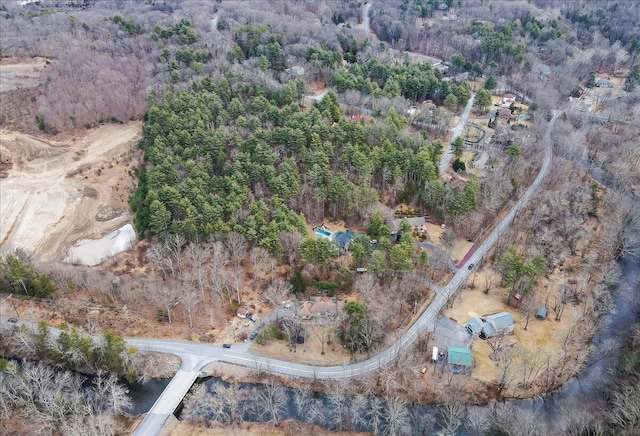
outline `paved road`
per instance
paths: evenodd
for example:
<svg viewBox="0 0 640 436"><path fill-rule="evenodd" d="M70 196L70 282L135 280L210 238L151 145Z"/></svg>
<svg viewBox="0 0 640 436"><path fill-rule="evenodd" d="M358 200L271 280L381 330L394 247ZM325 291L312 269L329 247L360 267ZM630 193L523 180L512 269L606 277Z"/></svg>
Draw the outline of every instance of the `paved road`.
<svg viewBox="0 0 640 436"><path fill-rule="evenodd" d="M470 98L460 119L457 125L450 130L453 132L451 139L451 143L458 137L462 134L463 130L471 111L475 98L476 94L474 92ZM451 147L449 146L443 155L439 164L439 173L441 176L445 174L450 161L453 155Z"/></svg>
<svg viewBox="0 0 640 436"><path fill-rule="evenodd" d="M374 372L392 362L398 354L416 340L423 331L434 331L438 315L456 291L472 272L467 266L458 271L446 286L438 290L434 299L412 326L407 330L397 342L374 357L357 363L339 366L315 366L281 361L260 356L251 355L248 350L249 343L227 349L206 345L172 341L163 341L139 339L128 339L127 342L141 350L167 352L180 355L183 359L183 366L172 382L165 390L140 426L136 434L157 434L166 420L175 410L197 376L198 372L207 365L216 361L221 361L253 368L263 371L292 376L323 380L334 380L358 377ZM532 184L521 198L467 261L466 265L478 264L508 228L522 208L526 206L535 194L549 170L552 159L552 148L550 138L551 127L557 117L555 113L544 140L545 154L540 171Z"/></svg>
<svg viewBox="0 0 640 436"><path fill-rule="evenodd" d="M252 368L262 371L312 379L327 380L347 379L372 373L392 362L398 354L416 340L423 331L434 331L438 315L452 296L471 273L471 269L464 267L457 272L449 283L439 291L429 306L401 337L398 341L372 358L352 364L335 366L315 366L288 362L250 354L249 349L250 343L235 344L229 349L216 346L178 341L170 341L143 339L126 339L128 344L142 350L169 353L177 355L182 359L182 365L180 370L147 415L136 431L137 435L157 435L166 421L178 406L203 368L214 362L221 361ZM557 117L555 113L544 140L545 154L540 171L532 184L521 198L467 261L467 265L479 263L513 221L522 208L526 206L535 194L549 170L552 159L552 148L550 138L551 127Z"/></svg>
<svg viewBox="0 0 640 436"><path fill-rule="evenodd" d="M367 2L369 3L366 3L363 9L363 23L364 27L365 35L368 39L371 36L370 31L370 23L369 10L371 6L371 2Z"/></svg>

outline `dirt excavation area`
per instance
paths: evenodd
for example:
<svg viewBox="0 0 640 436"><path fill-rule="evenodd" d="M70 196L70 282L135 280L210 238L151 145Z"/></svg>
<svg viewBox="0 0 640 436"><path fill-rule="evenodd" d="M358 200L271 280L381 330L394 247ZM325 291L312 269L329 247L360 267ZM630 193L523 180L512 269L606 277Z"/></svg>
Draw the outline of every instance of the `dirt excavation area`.
<svg viewBox="0 0 640 436"><path fill-rule="evenodd" d="M96 239L126 224L131 218L127 200L136 183L131 171L137 163L138 155L136 145L141 136L141 122L123 124L107 124L95 129L67 136L35 136L4 129L0 130L0 159L3 165L2 177L0 183L0 246L3 252L20 248L36 255L41 260L64 260L68 248L80 239Z"/></svg>
<svg viewBox="0 0 640 436"><path fill-rule="evenodd" d="M26 60L22 60L13 58L0 60L0 93L21 89L36 87L40 81L40 77L47 63L47 59L38 57Z"/></svg>

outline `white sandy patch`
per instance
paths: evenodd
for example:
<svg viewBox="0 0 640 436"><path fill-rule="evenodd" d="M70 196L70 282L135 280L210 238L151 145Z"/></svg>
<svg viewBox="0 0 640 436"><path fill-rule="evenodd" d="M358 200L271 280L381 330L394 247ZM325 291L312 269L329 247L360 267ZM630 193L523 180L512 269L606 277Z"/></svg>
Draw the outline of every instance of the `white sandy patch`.
<svg viewBox="0 0 640 436"><path fill-rule="evenodd" d="M119 229L109 233L101 238L96 240L86 239L78 241L69 251L64 261L68 263L80 264L90 266L94 266L99 264L103 261L112 257L130 248L134 243L136 239L135 232L131 224L127 224Z"/></svg>

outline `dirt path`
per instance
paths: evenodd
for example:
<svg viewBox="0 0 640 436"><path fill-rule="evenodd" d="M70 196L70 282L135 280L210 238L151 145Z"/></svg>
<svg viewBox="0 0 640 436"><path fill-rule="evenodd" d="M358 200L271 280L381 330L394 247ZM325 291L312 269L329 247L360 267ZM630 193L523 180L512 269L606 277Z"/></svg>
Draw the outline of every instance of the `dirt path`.
<svg viewBox="0 0 640 436"><path fill-rule="evenodd" d="M0 181L0 202L2 206L0 213L0 248L9 250L19 248L36 253L43 260L61 260L64 256L64 250L78 239L98 237L122 225L130 219L127 200L134 181L128 173L135 163L134 150L141 133L141 123L136 123L105 125L93 130L84 137L74 137L67 141L59 142L52 138L41 138L17 132L5 131L0 132L0 152L3 158L9 158L13 165L7 177Z"/></svg>

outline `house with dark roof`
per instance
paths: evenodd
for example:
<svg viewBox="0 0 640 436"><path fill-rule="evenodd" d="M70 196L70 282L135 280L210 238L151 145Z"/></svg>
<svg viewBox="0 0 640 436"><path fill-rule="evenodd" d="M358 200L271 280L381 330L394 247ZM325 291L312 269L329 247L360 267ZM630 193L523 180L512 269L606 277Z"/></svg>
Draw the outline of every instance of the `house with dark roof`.
<svg viewBox="0 0 640 436"><path fill-rule="evenodd" d="M352 230L348 229L345 231L340 231L335 234L334 239L338 244L341 249L346 251L356 235Z"/></svg>

